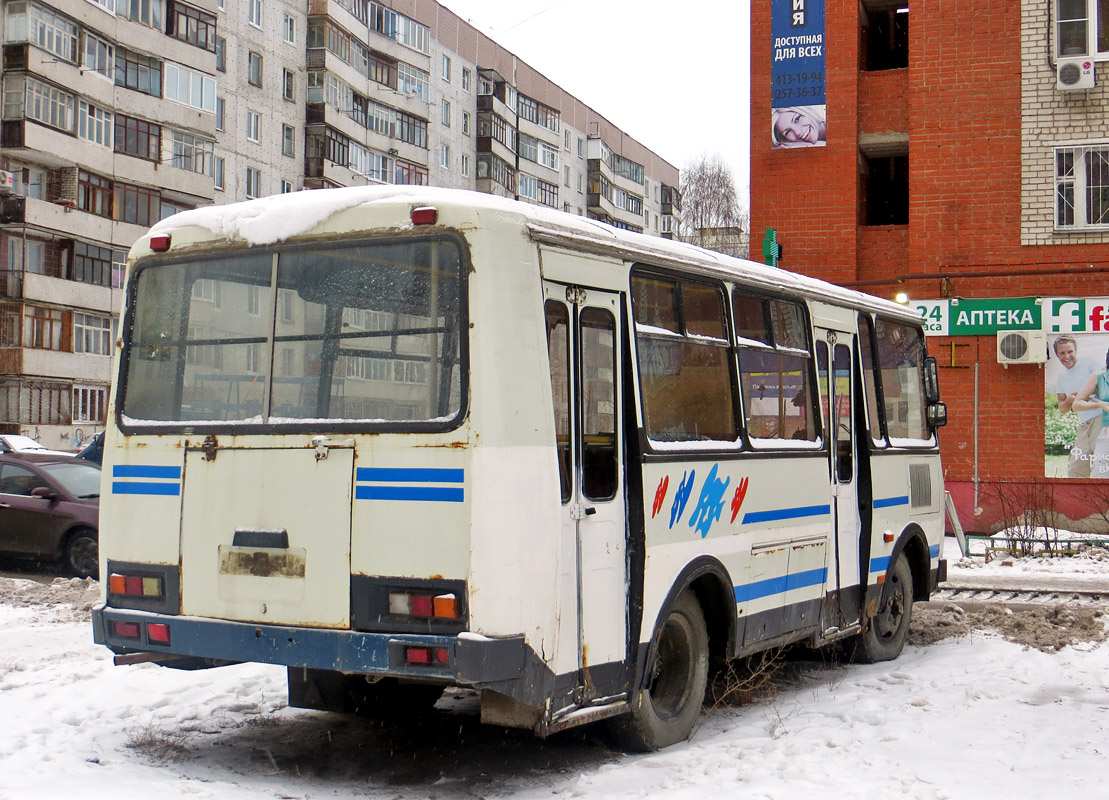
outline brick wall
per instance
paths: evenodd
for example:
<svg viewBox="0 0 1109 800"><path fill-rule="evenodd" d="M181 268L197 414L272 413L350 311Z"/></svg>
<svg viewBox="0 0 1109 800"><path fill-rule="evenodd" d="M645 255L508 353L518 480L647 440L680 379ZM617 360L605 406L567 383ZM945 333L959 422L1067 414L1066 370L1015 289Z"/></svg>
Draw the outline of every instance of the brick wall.
<svg viewBox="0 0 1109 800"><path fill-rule="evenodd" d="M754 253L765 227L775 227L786 251L788 268L889 297L902 288L914 298L1051 296L1109 296L1109 236L1101 233L1055 234L1053 145L1109 139L1109 62L1097 90L1061 94L1055 87L1055 62L1048 60L1050 24L1045 0L931 0L911 6L909 69L887 73L859 73L859 4L842 0L826 0L826 64L828 72L828 147L772 152L769 137L771 48L769 3L752 3L752 122L751 209ZM1000 481L1043 482L1044 372L1035 365L1003 367L996 363L996 337L930 338L930 350L939 357L941 383L951 422L942 434L946 478L960 501L960 518L971 530L995 524L995 514L971 515L969 486L975 474L975 432L977 437L978 502L988 504L986 488ZM910 221L905 229L859 227L859 134L896 133L899 123L909 135ZM1082 484L1057 481L1061 498Z"/></svg>

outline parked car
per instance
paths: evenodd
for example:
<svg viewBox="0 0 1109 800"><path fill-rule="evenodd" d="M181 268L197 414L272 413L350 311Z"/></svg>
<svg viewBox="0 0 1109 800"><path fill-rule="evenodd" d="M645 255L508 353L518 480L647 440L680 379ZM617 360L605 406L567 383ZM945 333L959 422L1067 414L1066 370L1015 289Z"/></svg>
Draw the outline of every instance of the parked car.
<svg viewBox="0 0 1109 800"><path fill-rule="evenodd" d="M32 438L22 435L0 434L0 454L14 453L21 454L32 453L42 455L52 455L73 457L73 453L54 450L47 448Z"/></svg>
<svg viewBox="0 0 1109 800"><path fill-rule="evenodd" d="M104 432L99 432L76 454L76 458L87 460L97 464L101 464L103 456Z"/></svg>
<svg viewBox="0 0 1109 800"><path fill-rule="evenodd" d="M96 464L66 456L25 453L20 455L0 455L0 552L11 555L56 559L68 573L78 577L98 577L98 516L101 470Z"/></svg>

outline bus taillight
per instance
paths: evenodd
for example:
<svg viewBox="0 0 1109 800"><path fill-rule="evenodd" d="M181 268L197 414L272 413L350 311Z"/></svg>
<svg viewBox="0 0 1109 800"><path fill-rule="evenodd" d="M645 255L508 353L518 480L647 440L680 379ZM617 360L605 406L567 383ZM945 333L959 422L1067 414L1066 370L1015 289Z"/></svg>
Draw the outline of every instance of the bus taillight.
<svg viewBox="0 0 1109 800"><path fill-rule="evenodd" d="M128 576L113 572L109 577L109 591L111 595L130 597L163 598L164 594L162 578L158 577Z"/></svg>
<svg viewBox="0 0 1109 800"><path fill-rule="evenodd" d="M452 594L436 595L395 592L389 594L389 612L393 615L448 619L457 619L459 615L458 601L456 595Z"/></svg>
<svg viewBox="0 0 1109 800"><path fill-rule="evenodd" d="M444 665L449 663L449 652L447 648L413 647L407 647L405 650L405 659L407 664L412 665L430 666L434 664Z"/></svg>

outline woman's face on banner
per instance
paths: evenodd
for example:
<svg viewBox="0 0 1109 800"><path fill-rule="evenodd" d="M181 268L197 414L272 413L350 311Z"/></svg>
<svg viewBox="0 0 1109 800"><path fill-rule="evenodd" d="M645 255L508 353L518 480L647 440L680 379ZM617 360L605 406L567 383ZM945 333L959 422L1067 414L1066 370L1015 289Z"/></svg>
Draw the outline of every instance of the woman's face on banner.
<svg viewBox="0 0 1109 800"><path fill-rule="evenodd" d="M802 142L816 145L820 140L820 127L817 120L805 113L793 110L780 114L775 123L775 128L780 141L792 143Z"/></svg>

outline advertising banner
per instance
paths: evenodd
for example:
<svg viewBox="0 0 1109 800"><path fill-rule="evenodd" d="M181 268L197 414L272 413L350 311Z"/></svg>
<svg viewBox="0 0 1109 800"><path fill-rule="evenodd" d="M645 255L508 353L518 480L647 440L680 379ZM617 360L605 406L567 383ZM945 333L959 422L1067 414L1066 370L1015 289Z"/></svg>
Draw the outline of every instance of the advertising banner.
<svg viewBox="0 0 1109 800"><path fill-rule="evenodd" d="M1048 360L1044 369L1045 391L1045 476L1057 478L1109 478L1109 298L1043 298L1041 302L1048 348Z"/></svg>
<svg viewBox="0 0 1109 800"><path fill-rule="evenodd" d="M821 146L826 145L826 109L824 44L825 26L825 0L771 0L772 63L771 80L772 147L776 149Z"/></svg>

